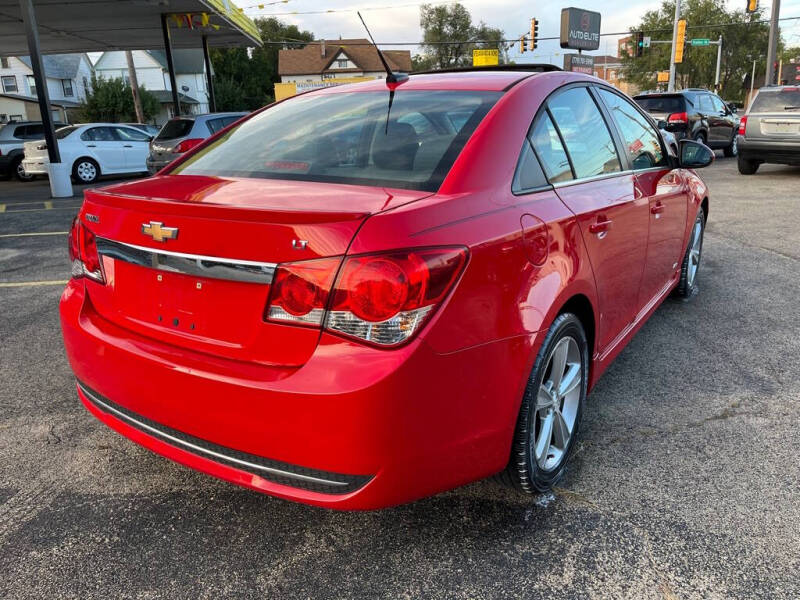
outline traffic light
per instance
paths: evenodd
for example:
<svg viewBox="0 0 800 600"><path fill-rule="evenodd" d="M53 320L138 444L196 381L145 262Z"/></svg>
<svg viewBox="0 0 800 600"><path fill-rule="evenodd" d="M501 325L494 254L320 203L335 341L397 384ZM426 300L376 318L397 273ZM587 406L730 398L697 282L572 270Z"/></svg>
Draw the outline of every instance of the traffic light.
<svg viewBox="0 0 800 600"><path fill-rule="evenodd" d="M635 44L636 42L635 55L637 57L641 57L643 54L644 40L644 36L643 32L636 32Z"/></svg>
<svg viewBox="0 0 800 600"><path fill-rule="evenodd" d="M750 14L754 13L758 11L758 0L747 0L746 13Z"/></svg>
<svg viewBox="0 0 800 600"><path fill-rule="evenodd" d="M683 58L685 39L686 29L687 23L685 19L680 19L678 22L677 36L676 40L675 55L675 63L681 63Z"/></svg>
<svg viewBox="0 0 800 600"><path fill-rule="evenodd" d="M538 45L538 22L534 17L530 24L530 31L529 50L532 51L536 49Z"/></svg>
<svg viewBox="0 0 800 600"><path fill-rule="evenodd" d="M520 37L519 44L519 52L523 54L526 50L525 40L525 36L524 35Z"/></svg>

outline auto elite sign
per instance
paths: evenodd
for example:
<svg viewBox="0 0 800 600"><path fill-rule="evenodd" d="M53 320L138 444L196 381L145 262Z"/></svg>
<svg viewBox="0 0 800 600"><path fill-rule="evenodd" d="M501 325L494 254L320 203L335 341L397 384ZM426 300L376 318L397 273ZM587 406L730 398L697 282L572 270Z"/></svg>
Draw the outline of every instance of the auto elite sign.
<svg viewBox="0 0 800 600"><path fill-rule="evenodd" d="M562 9L561 16L560 47L565 48L584 50L595 50L599 48L600 42L601 13L571 7Z"/></svg>

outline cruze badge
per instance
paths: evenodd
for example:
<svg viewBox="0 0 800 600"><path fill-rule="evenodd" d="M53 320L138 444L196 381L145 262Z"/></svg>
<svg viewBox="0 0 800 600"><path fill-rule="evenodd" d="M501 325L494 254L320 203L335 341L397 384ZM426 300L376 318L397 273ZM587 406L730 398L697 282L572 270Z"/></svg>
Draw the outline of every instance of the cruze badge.
<svg viewBox="0 0 800 600"><path fill-rule="evenodd" d="M145 235L152 237L153 240L157 242L163 242L169 239L176 239L178 234L178 228L172 227L165 227L162 222L151 221L148 223L141 225L141 232Z"/></svg>

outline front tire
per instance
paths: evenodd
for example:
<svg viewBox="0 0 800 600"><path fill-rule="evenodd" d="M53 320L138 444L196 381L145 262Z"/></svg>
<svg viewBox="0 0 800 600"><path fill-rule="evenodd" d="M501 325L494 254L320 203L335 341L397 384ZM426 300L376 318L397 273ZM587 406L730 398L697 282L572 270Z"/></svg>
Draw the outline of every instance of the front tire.
<svg viewBox="0 0 800 600"><path fill-rule="evenodd" d="M701 260L703 240L705 225L705 215L702 209L698 211L690 236L689 241L682 265L680 279L675 291L676 296L682 298L690 298L698 292L697 277Z"/></svg>
<svg viewBox="0 0 800 600"><path fill-rule="evenodd" d="M515 488L529 494L550 491L564 475L567 461L577 439L588 389L589 359L588 343L581 321L573 313L565 313L558 316L549 329L538 354L523 396L514 436L509 464L500 479Z"/></svg>
<svg viewBox="0 0 800 600"><path fill-rule="evenodd" d="M741 174L746 175L750 175L755 174L761 164L757 161L745 159L740 155L738 157L738 169Z"/></svg>
<svg viewBox="0 0 800 600"><path fill-rule="evenodd" d="M100 175L100 169L98 164L93 159L84 157L76 160L73 166L72 175L73 179L78 183L85 184L95 183Z"/></svg>

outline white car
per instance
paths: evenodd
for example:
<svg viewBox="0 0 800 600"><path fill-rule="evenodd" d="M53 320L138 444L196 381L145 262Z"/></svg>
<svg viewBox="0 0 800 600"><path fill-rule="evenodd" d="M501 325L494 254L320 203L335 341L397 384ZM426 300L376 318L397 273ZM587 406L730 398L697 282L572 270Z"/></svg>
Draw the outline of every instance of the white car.
<svg viewBox="0 0 800 600"><path fill-rule="evenodd" d="M62 162L70 166L73 179L79 183L92 183L101 175L147 172L146 160L149 153L149 143L152 137L140 129L125 125L109 123L93 123L63 127L55 132ZM46 142L43 140L24 143L25 159L21 162L27 175L47 174L49 162Z"/></svg>

